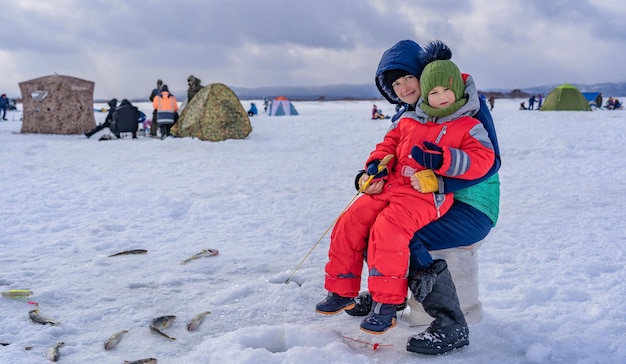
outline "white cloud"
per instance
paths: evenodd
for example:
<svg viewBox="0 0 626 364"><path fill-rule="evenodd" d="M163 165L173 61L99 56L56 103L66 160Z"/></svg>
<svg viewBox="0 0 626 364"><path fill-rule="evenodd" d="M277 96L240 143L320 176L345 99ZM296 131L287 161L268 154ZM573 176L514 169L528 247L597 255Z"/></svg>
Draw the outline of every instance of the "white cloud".
<svg viewBox="0 0 626 364"><path fill-rule="evenodd" d="M465 72L473 73L481 88L501 88L527 87L560 82L586 83L624 81L626 76L616 63L625 53L626 29L621 24L626 13L617 0L601 1L563 1L515 0L503 2L476 0L461 2L451 0L423 3L394 0L345 1L315 0L289 1L259 0L252 2L243 0L221 1L182 0L175 2L160 0L147 2L116 0L11 1L0 0L0 8L12 10L3 16L0 29L6 35L0 47L3 75L0 88L12 96L19 96L18 82L56 72L96 81L95 97L142 97L150 91L158 77L164 79L173 90L186 90L186 77L193 73L206 83L221 82L231 86L252 87L283 85L317 85L372 82L378 60L383 51L401 39L413 39L420 43L439 38L451 46L454 58Z"/></svg>

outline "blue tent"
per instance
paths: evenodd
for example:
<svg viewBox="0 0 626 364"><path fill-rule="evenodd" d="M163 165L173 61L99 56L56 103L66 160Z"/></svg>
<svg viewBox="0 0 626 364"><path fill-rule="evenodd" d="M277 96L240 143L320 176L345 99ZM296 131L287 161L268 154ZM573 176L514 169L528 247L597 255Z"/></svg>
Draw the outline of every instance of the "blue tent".
<svg viewBox="0 0 626 364"><path fill-rule="evenodd" d="M601 93L599 92L582 92L583 95L590 104L590 106L596 106L595 103L596 97ZM602 105L598 106L601 107L602 107Z"/></svg>
<svg viewBox="0 0 626 364"><path fill-rule="evenodd" d="M599 92L582 92L583 96L589 101L591 102L595 102L595 98L601 93Z"/></svg>
<svg viewBox="0 0 626 364"><path fill-rule="evenodd" d="M270 103L269 108L268 115L273 116L296 115L298 115L298 113L294 106L287 98L283 96L279 96Z"/></svg>

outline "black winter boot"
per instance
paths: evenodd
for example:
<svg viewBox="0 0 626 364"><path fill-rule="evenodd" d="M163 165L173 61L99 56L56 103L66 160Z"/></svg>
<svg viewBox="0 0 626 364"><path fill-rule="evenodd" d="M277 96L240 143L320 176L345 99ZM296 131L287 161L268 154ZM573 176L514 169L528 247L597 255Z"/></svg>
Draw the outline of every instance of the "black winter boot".
<svg viewBox="0 0 626 364"><path fill-rule="evenodd" d="M391 304L385 304L373 301L369 315L363 319L360 325L360 329L371 334L382 334L391 328L396 327L396 313L397 305Z"/></svg>
<svg viewBox="0 0 626 364"><path fill-rule="evenodd" d="M460 306L454 283L444 260L435 260L430 268L412 273L410 286L416 299L421 302L426 312L435 319L425 331L409 338L407 344L407 350L411 352L433 355L442 354L452 350L460 348L469 344L469 330ZM432 289L429 293L425 294L429 287L432 282Z"/></svg>
<svg viewBox="0 0 626 364"><path fill-rule="evenodd" d="M371 310L372 303L373 301L371 295L368 291L364 291L359 294L355 299L355 305L353 308L345 310L346 313L352 316L367 316Z"/></svg>
<svg viewBox="0 0 626 364"><path fill-rule="evenodd" d="M329 292L326 298L318 303L315 310L318 313L329 315L333 315L338 313L344 310L354 308L355 303L353 298L347 297L343 297L335 293Z"/></svg>
<svg viewBox="0 0 626 364"><path fill-rule="evenodd" d="M373 301L371 295L369 291L364 291L359 294L355 299L355 307L344 311L351 316L366 316L370 313ZM396 311L403 311L407 306L407 299L401 304L396 306Z"/></svg>

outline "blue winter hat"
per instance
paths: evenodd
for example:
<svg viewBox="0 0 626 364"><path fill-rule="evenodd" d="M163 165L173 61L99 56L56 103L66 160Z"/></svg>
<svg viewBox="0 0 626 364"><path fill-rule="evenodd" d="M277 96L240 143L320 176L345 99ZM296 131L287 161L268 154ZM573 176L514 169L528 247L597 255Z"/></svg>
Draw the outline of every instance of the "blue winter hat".
<svg viewBox="0 0 626 364"><path fill-rule="evenodd" d="M402 102L393 90L391 86L396 79L404 75L410 74L419 78L427 62L427 55L419 44L411 40L401 40L385 51L380 60L377 69L375 79L375 83L381 95L387 99L391 104L400 104Z"/></svg>

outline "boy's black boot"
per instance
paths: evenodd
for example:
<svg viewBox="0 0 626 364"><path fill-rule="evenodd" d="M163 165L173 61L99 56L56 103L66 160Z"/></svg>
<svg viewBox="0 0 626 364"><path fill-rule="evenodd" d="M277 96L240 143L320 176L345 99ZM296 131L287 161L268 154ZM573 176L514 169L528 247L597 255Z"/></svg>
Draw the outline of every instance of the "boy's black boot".
<svg viewBox="0 0 626 364"><path fill-rule="evenodd" d="M393 304L384 304L379 302L373 301L371 310L368 316L363 319L360 325L361 330L373 334L382 334L391 328L395 327L396 323L396 315L397 305Z"/></svg>
<svg viewBox="0 0 626 364"><path fill-rule="evenodd" d="M346 313L352 316L367 316L371 310L372 303L373 301L369 292L370 291L364 291L359 294L355 299L355 305L353 308L344 310Z"/></svg>
<svg viewBox="0 0 626 364"><path fill-rule="evenodd" d="M346 309L345 312L352 316L366 316L370 313L373 302L371 295L369 291L362 291L355 299L355 307L351 309ZM403 311L407 306L407 300L405 299L404 303L396 306L396 311Z"/></svg>
<svg viewBox="0 0 626 364"><path fill-rule="evenodd" d="M407 344L407 350L411 352L432 355L440 354L469 345L469 329L460 306L454 283L444 260L435 260L430 268L415 272L410 275L410 287L417 301L422 303L425 311L435 319L425 331L409 338ZM431 287L430 292L426 291Z"/></svg>
<svg viewBox="0 0 626 364"><path fill-rule="evenodd" d="M317 304L315 311L318 313L329 315L333 315L338 313L344 310L353 308L355 305L353 298L343 297L335 293L329 292L326 298Z"/></svg>

